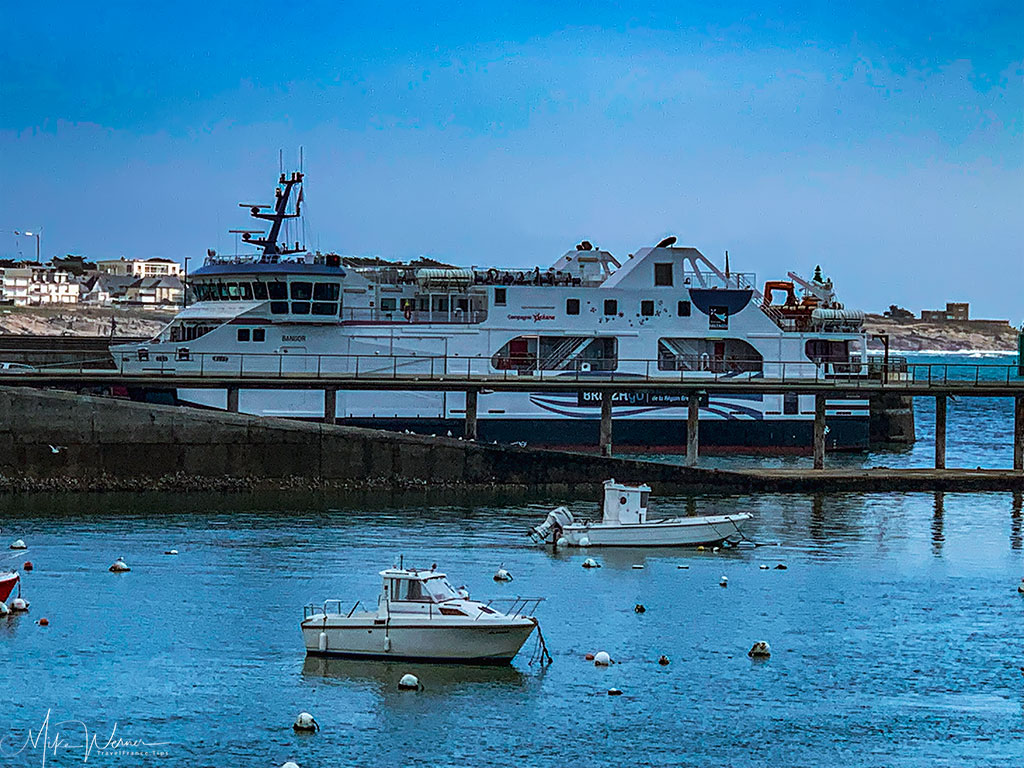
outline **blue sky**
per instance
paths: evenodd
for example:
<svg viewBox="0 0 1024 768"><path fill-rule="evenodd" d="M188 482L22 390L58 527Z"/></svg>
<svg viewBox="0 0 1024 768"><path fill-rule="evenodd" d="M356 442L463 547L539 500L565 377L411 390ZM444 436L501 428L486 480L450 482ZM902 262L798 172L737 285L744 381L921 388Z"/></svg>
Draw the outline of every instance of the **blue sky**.
<svg viewBox="0 0 1024 768"><path fill-rule="evenodd" d="M584 237L623 256L670 233L717 259L728 248L733 266L765 279L823 264L848 304L876 311L895 301L915 309L969 299L976 315L1024 319L1024 12L1020 3L840 4L473 4L464 6L338 3L262 4L19 4L0 0L0 256L35 247L8 232L42 225L44 255L77 252L96 258L124 255L200 259L208 246L233 251L228 229L250 225L237 202L269 199L281 148L292 165L304 146L310 245L341 252L403 258L426 254L468 264L547 264Z"/></svg>

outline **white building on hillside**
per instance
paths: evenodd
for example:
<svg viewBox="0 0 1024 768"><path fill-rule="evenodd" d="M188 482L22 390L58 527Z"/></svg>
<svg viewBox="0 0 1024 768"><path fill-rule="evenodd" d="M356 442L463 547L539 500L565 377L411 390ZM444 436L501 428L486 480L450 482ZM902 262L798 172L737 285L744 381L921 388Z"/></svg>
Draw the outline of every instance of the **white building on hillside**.
<svg viewBox="0 0 1024 768"><path fill-rule="evenodd" d="M122 256L120 259L100 260L96 262L99 271L110 274L143 278L171 276L179 277L182 273L182 268L180 264L171 260L157 257L146 259L126 259Z"/></svg>
<svg viewBox="0 0 1024 768"><path fill-rule="evenodd" d="M9 266L0 266L0 300L18 306L40 306L78 304L81 287L69 272L58 270L51 266L26 263Z"/></svg>

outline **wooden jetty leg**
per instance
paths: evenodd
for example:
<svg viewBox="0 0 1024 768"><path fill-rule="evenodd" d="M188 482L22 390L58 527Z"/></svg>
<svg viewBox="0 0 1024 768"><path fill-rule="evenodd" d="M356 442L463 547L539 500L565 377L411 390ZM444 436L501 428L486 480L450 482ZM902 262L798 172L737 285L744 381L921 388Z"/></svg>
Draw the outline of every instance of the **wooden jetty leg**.
<svg viewBox="0 0 1024 768"><path fill-rule="evenodd" d="M334 388L326 388L324 391L324 410L323 423L332 425L336 423L336 400L337 390Z"/></svg>
<svg viewBox="0 0 1024 768"><path fill-rule="evenodd" d="M239 409L239 387L228 387L227 392L227 412L238 413Z"/></svg>
<svg viewBox="0 0 1024 768"><path fill-rule="evenodd" d="M695 392L690 394L688 400L687 423L687 438L686 457L685 462L686 466L696 466L698 461L699 441L699 411L700 393Z"/></svg>
<svg viewBox="0 0 1024 768"><path fill-rule="evenodd" d="M599 438L599 442L602 456L612 456L612 401L613 393L609 391L602 392L601 409L601 414Z"/></svg>
<svg viewBox="0 0 1024 768"><path fill-rule="evenodd" d="M477 435L478 389L473 388L466 391L465 396L465 417L464 438L468 440L477 440Z"/></svg>
<svg viewBox="0 0 1024 768"><path fill-rule="evenodd" d="M948 400L946 395L936 395L936 405L935 434L935 469L945 469L946 465L946 444L947 406Z"/></svg>
<svg viewBox="0 0 1024 768"><path fill-rule="evenodd" d="M815 394L815 410L813 430L813 463L814 469L824 469L825 447L825 428L826 398L824 394Z"/></svg>
<svg viewBox="0 0 1024 768"><path fill-rule="evenodd" d="M1016 395L1014 399L1015 403L1014 434L1014 462L1013 467L1015 471L1019 471L1024 470L1024 395Z"/></svg>

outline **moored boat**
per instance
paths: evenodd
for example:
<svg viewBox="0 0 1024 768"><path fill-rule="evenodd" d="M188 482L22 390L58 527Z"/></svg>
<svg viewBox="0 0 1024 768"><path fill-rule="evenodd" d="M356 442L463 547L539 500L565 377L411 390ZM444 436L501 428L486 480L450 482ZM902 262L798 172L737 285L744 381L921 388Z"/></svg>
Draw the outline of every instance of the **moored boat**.
<svg viewBox="0 0 1024 768"><path fill-rule="evenodd" d="M752 516L747 513L710 516L681 517L652 520L648 518L648 507L651 488L646 485L631 485L617 483L613 479L605 481L601 521L577 521L567 507L559 507L551 511L543 523L532 530L529 535L537 542L549 541L576 547L601 546L681 546L711 544L737 540L743 537L741 528Z"/></svg>
<svg viewBox="0 0 1024 768"><path fill-rule="evenodd" d="M0 572L0 602L6 602L16 586L19 582L20 576L18 572Z"/></svg>
<svg viewBox="0 0 1024 768"><path fill-rule="evenodd" d="M399 659L436 662L509 663L539 624L531 612L543 598L513 598L506 613L486 603L471 600L463 590L456 591L442 572L394 567L380 572L382 586L375 610L360 610L358 601L346 614L340 600L330 599L319 605L306 605L301 626L307 654L375 659Z"/></svg>

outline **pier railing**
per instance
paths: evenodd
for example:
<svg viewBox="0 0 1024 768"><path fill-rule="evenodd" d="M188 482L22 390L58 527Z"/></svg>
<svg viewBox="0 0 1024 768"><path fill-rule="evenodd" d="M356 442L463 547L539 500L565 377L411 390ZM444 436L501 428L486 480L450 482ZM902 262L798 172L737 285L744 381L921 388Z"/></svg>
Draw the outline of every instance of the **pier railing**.
<svg viewBox="0 0 1024 768"><path fill-rule="evenodd" d="M615 361L604 360L591 371L584 365L558 370L495 369L492 357L448 355L413 355L266 353L201 353L179 348L174 355L140 350L114 356L114 368L99 369L87 363L54 366L28 371L0 370L0 382L8 385L85 381L166 381L166 386L174 386L174 379L189 379L189 386L215 386L217 380L243 386L245 381L293 383L300 388L319 384L373 384L414 382L422 386L436 382L440 388L507 383L516 389L528 389L535 385L586 389L589 385L615 383L631 390L648 383L663 388L674 384L691 390L695 385L719 385L720 389L743 387L760 390L810 384L829 385L841 390L876 389L918 391L931 388L969 392L973 387L995 388L1000 385L1013 392L1024 389L1024 382L1017 365L982 363L910 363L900 357L883 363L876 360L764 362L756 366L749 360L716 359L700 369L669 370L665 360L619 358Z"/></svg>

